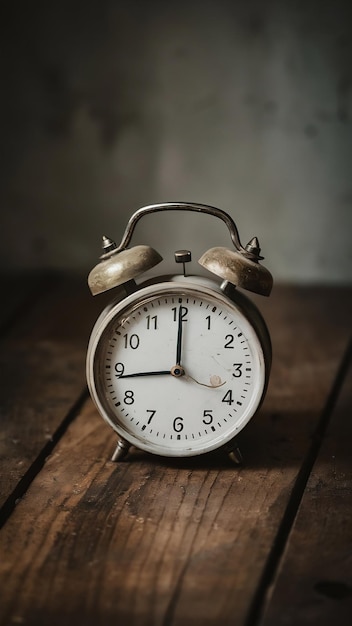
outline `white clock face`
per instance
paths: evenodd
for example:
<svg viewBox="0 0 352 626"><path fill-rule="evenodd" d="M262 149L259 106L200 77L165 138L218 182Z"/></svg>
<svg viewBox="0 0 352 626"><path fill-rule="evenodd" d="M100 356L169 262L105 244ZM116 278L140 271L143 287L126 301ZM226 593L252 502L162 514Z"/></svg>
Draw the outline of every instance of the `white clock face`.
<svg viewBox="0 0 352 626"><path fill-rule="evenodd" d="M187 456L203 453L225 444L241 430L256 411L262 397L265 383L265 370L262 347L253 328L239 308L214 290L193 285L162 284L142 289L114 307L96 333L88 357L88 379L91 393L102 415L119 434L133 444L145 450L158 454L172 456Z"/></svg>

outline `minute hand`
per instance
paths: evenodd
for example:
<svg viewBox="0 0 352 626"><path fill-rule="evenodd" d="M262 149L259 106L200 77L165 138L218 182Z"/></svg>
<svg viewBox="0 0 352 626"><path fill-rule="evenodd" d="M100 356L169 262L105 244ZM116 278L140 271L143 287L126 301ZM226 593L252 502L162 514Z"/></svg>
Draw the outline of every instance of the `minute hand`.
<svg viewBox="0 0 352 626"><path fill-rule="evenodd" d="M179 307L178 318L178 328L177 339L176 358L176 364L179 365L181 364L182 339L182 306Z"/></svg>
<svg viewBox="0 0 352 626"><path fill-rule="evenodd" d="M162 375L166 375L171 374L170 370L163 370L161 371L139 372L137 373L125 374L118 377L120 378L127 378L138 377L149 376Z"/></svg>

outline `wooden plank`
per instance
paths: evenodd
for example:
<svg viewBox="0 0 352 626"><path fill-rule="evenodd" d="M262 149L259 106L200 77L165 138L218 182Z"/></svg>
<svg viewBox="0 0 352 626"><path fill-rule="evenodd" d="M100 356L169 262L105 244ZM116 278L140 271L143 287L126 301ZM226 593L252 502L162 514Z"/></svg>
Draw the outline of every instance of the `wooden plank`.
<svg viewBox="0 0 352 626"><path fill-rule="evenodd" d="M5 515L25 486L18 483L27 475L26 481L32 479L27 474L41 452L44 459L66 417L85 389L84 359L87 341L90 329L102 303L94 302L89 293L84 280L62 280L54 278L42 283L45 288L37 298L27 302L1 342L0 347L0 415L1 421L0 444L0 506L5 506L0 515Z"/></svg>
<svg viewBox="0 0 352 626"><path fill-rule="evenodd" d="M268 601L263 620L263 626L280 625L290 626L291 624L329 626L333 624L350 626L352 613L352 475L351 470L352 412L352 367L350 350L348 354L349 366L340 398L335 408L321 449L308 482L290 538Z"/></svg>
<svg viewBox="0 0 352 626"><path fill-rule="evenodd" d="M324 406L345 346L346 330L350 323L350 292L297 290L289 288L277 291L266 313L272 330L275 355L271 383L266 401L259 415L244 431L242 441L247 461L241 469L234 468L221 456L170 462L135 452L127 462L116 465L106 460L113 448L113 439L109 429L97 415L89 400L63 437L2 530L0 537L0 587L3 597L0 612L0 624L23 623L36 626L40 623L105 626L120 623L143 625L239 625L245 622L264 568L290 498L291 490ZM336 310L329 305L333 294Z"/></svg>
<svg viewBox="0 0 352 626"><path fill-rule="evenodd" d="M72 426L2 531L0 550L4 556L0 566L0 584L6 595L3 605L3 624L16 623L36 624L45 619L52 624L73 624L79 620L86 624L111 624L118 618L119 623L142 624L242 623L247 604L276 527L280 506L276 503L280 473L272 468L235 470L227 465L207 467L192 462L174 467L138 457L116 467L104 461L110 437L88 406ZM271 534L266 528L269 519L271 523ZM284 480L280 492L289 486Z"/></svg>

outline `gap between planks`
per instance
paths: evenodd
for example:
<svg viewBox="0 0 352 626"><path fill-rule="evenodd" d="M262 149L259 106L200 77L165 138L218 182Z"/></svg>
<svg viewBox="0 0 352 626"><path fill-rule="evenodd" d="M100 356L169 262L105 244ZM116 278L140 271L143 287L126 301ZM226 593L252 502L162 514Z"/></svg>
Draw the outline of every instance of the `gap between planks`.
<svg viewBox="0 0 352 626"><path fill-rule="evenodd" d="M320 419L318 422L312 437L312 442L296 478L289 500L265 567L244 626L257 626L260 622L270 591L279 568L282 556L292 529L314 465L318 457L331 418L352 363L352 340L350 340L343 356Z"/></svg>
<svg viewBox="0 0 352 626"><path fill-rule="evenodd" d="M69 426L81 410L89 395L88 389L84 388L78 399L71 409L63 419L56 430L52 435L50 439L40 450L38 455L19 481L12 492L4 502L0 510L0 530L11 515L18 502L22 499L30 486L44 466L47 458L53 451L56 446L66 432Z"/></svg>

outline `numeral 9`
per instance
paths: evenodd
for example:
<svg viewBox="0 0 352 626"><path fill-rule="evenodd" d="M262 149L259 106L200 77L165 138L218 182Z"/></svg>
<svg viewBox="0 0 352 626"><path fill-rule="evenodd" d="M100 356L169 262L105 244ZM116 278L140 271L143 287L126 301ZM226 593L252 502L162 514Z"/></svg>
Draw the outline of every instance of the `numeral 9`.
<svg viewBox="0 0 352 626"><path fill-rule="evenodd" d="M124 373L124 368L125 370L123 363L119 362L115 364L114 368L116 373L116 377L121 377Z"/></svg>

